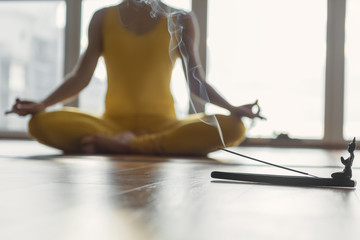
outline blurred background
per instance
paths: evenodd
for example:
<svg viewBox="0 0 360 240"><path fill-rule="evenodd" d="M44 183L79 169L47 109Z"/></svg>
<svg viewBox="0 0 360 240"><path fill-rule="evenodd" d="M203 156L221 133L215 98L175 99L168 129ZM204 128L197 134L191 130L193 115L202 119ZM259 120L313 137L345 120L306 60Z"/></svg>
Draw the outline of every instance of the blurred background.
<svg viewBox="0 0 360 240"><path fill-rule="evenodd" d="M168 0L164 3L189 11L193 10L198 15L201 33L201 45L202 60L207 72L207 79L231 104L239 105L258 100L268 121L245 122L249 128L248 138L256 144L295 139L293 146L307 143L319 146L327 144L341 144L357 136L360 140L360 95L358 91L360 87L360 6L359 0L185 0ZM70 71L74 61L87 47L87 28L92 15L96 10L108 6L118 4L120 0L75 0L71 1L57 0L32 1L24 0L0 0L0 112L2 113L11 107L17 97L40 101L62 82L64 75ZM103 104L106 88L106 73L103 59L100 59L91 83L73 104L88 112L101 114L104 108ZM179 119L187 116L189 109L189 101L180 61L175 64L172 82L172 90L176 103L176 109ZM0 137L9 138L16 136L26 138L27 119L11 115L6 117L2 115L0 119ZM344 32L344 40L331 45L330 24L332 31ZM208 113L228 113L222 109L212 106L205 106ZM345 54L327 54L328 47L342 49ZM75 48L65 46L72 38L79 42ZM336 77L328 73L329 69L334 69ZM331 89L327 95L330 100L326 100L327 87ZM70 27L79 26L77 30ZM72 36L78 34L78 38Z"/></svg>

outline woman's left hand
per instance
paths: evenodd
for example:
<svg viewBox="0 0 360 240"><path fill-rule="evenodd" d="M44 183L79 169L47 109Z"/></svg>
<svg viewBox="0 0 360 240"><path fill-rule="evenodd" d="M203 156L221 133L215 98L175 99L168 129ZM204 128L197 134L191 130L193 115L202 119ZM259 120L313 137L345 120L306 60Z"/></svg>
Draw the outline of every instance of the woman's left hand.
<svg viewBox="0 0 360 240"><path fill-rule="evenodd" d="M32 115L36 113L45 109L46 107L44 103L40 102L35 102L31 101L21 100L18 98L17 98L15 103L10 111L5 112L6 115L12 113L18 114L20 116L25 116L30 114Z"/></svg>
<svg viewBox="0 0 360 240"><path fill-rule="evenodd" d="M231 109L230 110L231 114L232 114L239 117L247 117L251 119L259 118L263 120L266 120L266 118L261 115L261 109L258 103L258 101L257 99L254 103L242 105L240 106L234 107Z"/></svg>

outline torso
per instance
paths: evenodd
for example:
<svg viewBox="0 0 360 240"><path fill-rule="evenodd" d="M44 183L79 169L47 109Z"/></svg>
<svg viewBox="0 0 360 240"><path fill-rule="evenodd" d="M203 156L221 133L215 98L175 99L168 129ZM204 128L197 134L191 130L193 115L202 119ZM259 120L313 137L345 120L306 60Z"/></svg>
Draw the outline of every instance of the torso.
<svg viewBox="0 0 360 240"><path fill-rule="evenodd" d="M144 16L140 13L138 17L131 16L127 13L122 12L121 5L107 8L105 14L103 22L103 55L105 60L108 76L108 89L105 101L105 116L141 115L158 115L168 117L175 118L174 104L170 89L170 82L173 66L169 54L169 49L170 37L167 27L167 19L164 17L159 17L155 19L150 19L148 25L140 26L149 16ZM130 23L132 19L135 23Z"/></svg>

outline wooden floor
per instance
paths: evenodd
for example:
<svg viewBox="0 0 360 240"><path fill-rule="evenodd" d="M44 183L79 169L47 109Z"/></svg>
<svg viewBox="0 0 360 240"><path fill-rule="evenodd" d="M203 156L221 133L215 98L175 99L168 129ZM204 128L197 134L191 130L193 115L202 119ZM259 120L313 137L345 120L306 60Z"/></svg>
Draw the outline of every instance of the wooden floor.
<svg viewBox="0 0 360 240"><path fill-rule="evenodd" d="M0 240L93 240L176 240L228 240L274 239L278 240L301 239L360 239L360 195L358 189L348 189L295 187L220 181L211 179L210 174L213 170L240 172L287 174L293 173L220 152L210 154L208 159L202 158L173 158L141 156L64 156L59 152L30 141L0 141ZM340 156L348 157L345 146L343 151L333 151L314 149L295 149L240 147L230 149L249 155L328 178L332 172L342 170ZM353 179L360 179L360 157L354 161Z"/></svg>

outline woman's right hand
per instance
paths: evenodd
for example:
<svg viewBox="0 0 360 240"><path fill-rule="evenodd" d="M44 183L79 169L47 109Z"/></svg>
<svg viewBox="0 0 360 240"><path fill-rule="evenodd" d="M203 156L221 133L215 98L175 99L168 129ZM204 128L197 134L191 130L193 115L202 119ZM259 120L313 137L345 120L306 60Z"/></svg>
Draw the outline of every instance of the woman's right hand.
<svg viewBox="0 0 360 240"><path fill-rule="evenodd" d="M7 114L14 113L19 115L20 116L25 116L30 114L32 115L45 109L46 107L44 103L40 102L35 102L31 101L21 100L18 98L17 98L15 103L10 111L5 112L5 114Z"/></svg>

